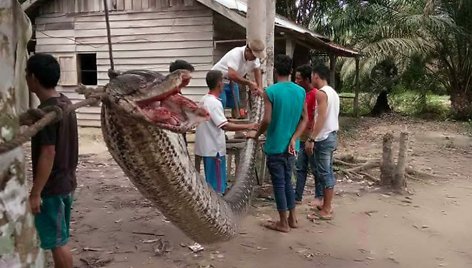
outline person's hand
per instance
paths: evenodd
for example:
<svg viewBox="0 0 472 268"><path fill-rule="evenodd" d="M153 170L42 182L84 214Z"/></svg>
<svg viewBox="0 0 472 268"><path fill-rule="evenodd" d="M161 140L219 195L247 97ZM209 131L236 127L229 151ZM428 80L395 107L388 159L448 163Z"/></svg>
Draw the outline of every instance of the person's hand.
<svg viewBox="0 0 472 268"><path fill-rule="evenodd" d="M246 138L249 139L256 139L257 141L258 137L256 137L257 133L257 132L258 131L250 131L246 134Z"/></svg>
<svg viewBox="0 0 472 268"><path fill-rule="evenodd" d="M288 153L294 156L296 156L296 140L292 139L291 138L288 149Z"/></svg>
<svg viewBox="0 0 472 268"><path fill-rule="evenodd" d="M258 88L258 84L256 82L250 81L248 86L251 91L253 91L257 89Z"/></svg>
<svg viewBox="0 0 472 268"><path fill-rule="evenodd" d="M257 123L252 123L250 124L249 125L248 131L249 130L258 130L259 126L259 124Z"/></svg>
<svg viewBox="0 0 472 268"><path fill-rule="evenodd" d="M256 88L253 92L252 90L252 94L256 96L263 96L264 91L263 90L262 88Z"/></svg>
<svg viewBox="0 0 472 268"><path fill-rule="evenodd" d="M314 154L314 142L312 141L306 141L305 144L305 150L306 154L310 156Z"/></svg>
<svg viewBox="0 0 472 268"><path fill-rule="evenodd" d="M30 195L29 200L30 206L33 214L37 214L40 213L41 199L40 195L32 195L34 194Z"/></svg>

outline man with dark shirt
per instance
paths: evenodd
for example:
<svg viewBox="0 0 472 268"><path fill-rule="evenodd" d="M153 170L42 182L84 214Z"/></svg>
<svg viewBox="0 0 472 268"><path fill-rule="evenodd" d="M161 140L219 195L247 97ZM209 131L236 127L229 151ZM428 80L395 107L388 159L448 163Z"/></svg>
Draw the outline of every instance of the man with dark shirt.
<svg viewBox="0 0 472 268"><path fill-rule="evenodd" d="M41 242L41 249L52 250L55 267L66 268L72 268L72 255L67 244L69 240L69 228L72 199L71 193L76 189L76 170L78 159L78 140L77 121L75 113L65 114L60 121L50 124L37 133L31 140L33 173L33 186L30 194L29 201L32 211L35 215L35 223ZM51 106L58 106L63 109L72 104L69 99L55 90L60 77L60 68L56 59L49 54L36 54L28 59L26 71L26 78L29 90L37 95L41 103L38 108L45 108Z"/></svg>

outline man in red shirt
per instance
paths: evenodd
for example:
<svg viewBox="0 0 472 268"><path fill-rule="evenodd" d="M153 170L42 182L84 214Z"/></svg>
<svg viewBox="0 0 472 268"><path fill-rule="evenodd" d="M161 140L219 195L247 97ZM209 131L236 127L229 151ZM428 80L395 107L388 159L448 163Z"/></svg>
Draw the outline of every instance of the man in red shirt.
<svg viewBox="0 0 472 268"><path fill-rule="evenodd" d="M316 97L317 89L312 87L311 82L311 76L312 70L311 66L307 64L298 67L296 71L295 82L306 90L306 102L309 121L304 132L300 138L300 149L298 152L296 164L296 176L297 178L295 190L295 199L297 204L301 204L307 176L308 172L308 167L310 167L313 174L314 174L315 164L313 155L310 156L305 153L305 143L310 136L310 134L314 125L314 115L316 104ZM321 206L323 198L323 190L319 181L315 179L315 199L314 206Z"/></svg>

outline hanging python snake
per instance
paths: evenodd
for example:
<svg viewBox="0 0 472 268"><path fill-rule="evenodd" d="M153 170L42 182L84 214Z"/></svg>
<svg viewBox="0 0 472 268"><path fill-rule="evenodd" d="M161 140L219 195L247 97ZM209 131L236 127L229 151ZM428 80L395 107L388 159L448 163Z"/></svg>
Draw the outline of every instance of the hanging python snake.
<svg viewBox="0 0 472 268"><path fill-rule="evenodd" d="M227 240L237 235L240 221L248 209L256 182L254 171L256 150L257 145L255 140L247 140L241 156L235 184L225 196L218 195L195 169L181 134L195 127L198 123L208 119L208 113L190 100L179 94L181 88L186 86L190 79L190 74L182 69L165 76L157 72L142 70L121 72L109 71L110 80L103 101L101 116L103 136L109 151L115 160L143 196L152 202L157 209L188 236L199 243L209 243ZM251 98L250 120L256 122L260 120L262 112L262 98Z"/></svg>

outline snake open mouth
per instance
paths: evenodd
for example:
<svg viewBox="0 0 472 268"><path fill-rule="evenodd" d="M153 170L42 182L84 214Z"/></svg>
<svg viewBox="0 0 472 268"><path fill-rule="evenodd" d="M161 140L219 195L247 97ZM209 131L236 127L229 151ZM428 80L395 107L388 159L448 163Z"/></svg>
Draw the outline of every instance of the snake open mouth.
<svg viewBox="0 0 472 268"><path fill-rule="evenodd" d="M169 96L168 94L158 95L144 100L136 101L136 104L139 108L142 114L150 121L163 128L178 132L182 132L195 126L199 123L209 119L209 113L204 108L198 107L196 103L180 94L177 93Z"/></svg>
<svg viewBox="0 0 472 268"><path fill-rule="evenodd" d="M190 72L183 70L177 70L170 74L165 76L157 72L145 70L130 70L124 72L110 71L109 75L111 79L108 88L109 92L117 104L122 107L125 112L131 115L135 118L139 118L157 127L175 132L182 133L186 132L196 126L200 123L209 119L209 114L205 109L198 106L195 102L181 94L181 90L187 86L190 82L191 78Z"/></svg>

